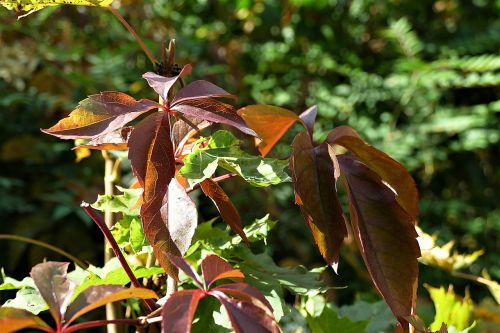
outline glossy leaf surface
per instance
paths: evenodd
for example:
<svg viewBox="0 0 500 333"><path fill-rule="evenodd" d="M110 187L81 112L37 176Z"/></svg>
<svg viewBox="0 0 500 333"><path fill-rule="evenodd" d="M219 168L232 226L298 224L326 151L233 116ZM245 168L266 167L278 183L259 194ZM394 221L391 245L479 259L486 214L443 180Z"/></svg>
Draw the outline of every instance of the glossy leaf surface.
<svg viewBox="0 0 500 333"><path fill-rule="evenodd" d="M80 102L77 108L71 112L69 116L61 120L55 125L49 129L43 130L43 132L65 139L92 138L96 136L101 136L119 129L145 112L158 107L158 103L148 100L136 100L130 96L119 92L104 92L97 95L93 95Z"/></svg>
<svg viewBox="0 0 500 333"><path fill-rule="evenodd" d="M184 103L189 100L198 99L226 98L236 99L236 96L232 95L216 85L204 80L197 80L192 82L186 86L180 89L172 101L171 105L173 106Z"/></svg>
<svg viewBox="0 0 500 333"><path fill-rule="evenodd" d="M112 132L101 135L94 137L86 144L78 146L78 148L84 148L100 150L128 150L128 138L133 127L127 126Z"/></svg>
<svg viewBox="0 0 500 333"><path fill-rule="evenodd" d="M192 69L191 65L187 64L182 69L178 76L168 77L162 76L152 72L148 72L143 74L143 78L147 81L150 87L165 101L167 101L170 90L172 88L179 78L182 78L190 74Z"/></svg>
<svg viewBox="0 0 500 333"><path fill-rule="evenodd" d="M330 146L326 143L314 148L307 132L297 134L292 144L293 152L290 162L290 167L294 184L296 202L300 207L305 220L311 230L316 243L324 259L337 272L341 242L348 235L343 214L336 192L336 181L339 172L335 155Z"/></svg>
<svg viewBox="0 0 500 333"><path fill-rule="evenodd" d="M367 166L351 157L341 155L338 159L344 176L349 200L349 206L354 234L357 240L364 260L376 287L402 325L409 326L403 318L411 315L415 306L418 270L417 258L421 255L416 238L417 234L413 225L412 218L396 201L395 193L388 187L376 173L370 170Z"/></svg>
<svg viewBox="0 0 500 333"><path fill-rule="evenodd" d="M248 243L249 242L244 232L239 213L228 196L218 184L209 178L208 178L200 183L201 188L205 195L209 197L213 202L217 208L223 219L231 228L234 232L241 236L244 241Z"/></svg>
<svg viewBox="0 0 500 333"><path fill-rule="evenodd" d="M20 330L29 328L34 329L48 330L49 326L41 319L37 316L32 313L25 310L14 308L2 306L0 309L0 327L3 333L8 333L15 332Z"/></svg>
<svg viewBox="0 0 500 333"><path fill-rule="evenodd" d="M238 110L238 113L245 121L257 134L262 140L258 147L263 157L266 156L278 141L286 132L299 118L295 113L286 109L274 106L266 105L249 105Z"/></svg>
<svg viewBox="0 0 500 333"><path fill-rule="evenodd" d="M191 332L192 323L199 301L207 294L202 290L184 290L177 292L171 296L163 307L162 312L163 319L162 322L162 333L182 333Z"/></svg>
<svg viewBox="0 0 500 333"><path fill-rule="evenodd" d="M331 131L326 140L328 143L340 145L351 151L354 154L365 164L376 173L396 191L398 203L415 219L418 214L418 192L414 181L410 174L401 164L390 157L388 155L363 141L356 131L350 127L346 126L340 126Z"/></svg>
<svg viewBox="0 0 500 333"><path fill-rule="evenodd" d="M315 123L318 111L316 106L312 106L305 111L300 114L299 117L302 123L303 123L312 138Z"/></svg>
<svg viewBox="0 0 500 333"><path fill-rule="evenodd" d="M287 166L287 162L274 159L257 157L246 153L239 148L239 141L234 135L227 131L217 131L209 138L207 146L202 148L203 139L194 147L193 152L184 158L184 165L180 172L181 175L187 178L191 186L204 180L211 177L219 166L227 170L238 174L253 186L267 186L289 181L291 180L284 170Z"/></svg>
<svg viewBox="0 0 500 333"><path fill-rule="evenodd" d="M219 257L215 255L209 255L202 260L201 267L205 283L207 288L208 288L215 282L222 279L235 279L239 280L244 278L243 273L239 270L234 268L227 262Z"/></svg>

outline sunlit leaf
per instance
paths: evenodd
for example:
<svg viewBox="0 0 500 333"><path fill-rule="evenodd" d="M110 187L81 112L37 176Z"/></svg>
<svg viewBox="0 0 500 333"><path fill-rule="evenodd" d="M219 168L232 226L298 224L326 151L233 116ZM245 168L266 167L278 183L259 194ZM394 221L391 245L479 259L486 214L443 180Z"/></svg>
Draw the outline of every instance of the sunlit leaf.
<svg viewBox="0 0 500 333"><path fill-rule="evenodd" d="M26 310L34 314L37 314L48 309L47 304L41 296L38 290L30 287L25 287L27 288L20 289L16 294L15 298L7 300L4 304L4 306L9 307Z"/></svg>
<svg viewBox="0 0 500 333"><path fill-rule="evenodd" d="M436 314L433 322L430 326L431 330L440 330L442 323L446 323L449 327L452 326L459 330L467 329L473 322L473 313L474 307L472 301L468 295L463 299L461 299L455 294L451 285L449 287L447 291L444 287L436 288L427 285L425 286L429 293L436 309Z"/></svg>
<svg viewBox="0 0 500 333"><path fill-rule="evenodd" d="M201 188L205 195L209 197L214 203L217 208L223 219L231 228L235 232L242 237L243 240L248 243L249 242L244 232L241 222L240 216L236 208L230 199L220 186L215 182L209 178L208 178L200 183Z"/></svg>
<svg viewBox="0 0 500 333"><path fill-rule="evenodd" d="M128 150L128 138L133 127L127 126L120 129L101 135L94 137L87 143L79 146L76 148L83 148L101 150Z"/></svg>
<svg viewBox="0 0 500 333"><path fill-rule="evenodd" d="M228 98L235 99L237 97L227 92L223 89L207 81L202 80L198 80L192 82L178 91L171 104L172 107L179 104L182 104L189 100L209 99L218 98Z"/></svg>
<svg viewBox="0 0 500 333"><path fill-rule="evenodd" d="M254 287L246 283L232 283L230 284L223 284L213 289L214 290L220 291L229 296L236 299L244 301L250 303L267 311L267 310L272 311L273 309L271 305L268 301L264 296L261 291Z"/></svg>
<svg viewBox="0 0 500 333"><path fill-rule="evenodd" d="M210 255L205 257L201 263L201 267L204 279L207 289L215 282L222 279L227 279L240 280L244 278L243 274L239 269L234 269L231 265L221 258L215 255Z"/></svg>
<svg viewBox="0 0 500 333"><path fill-rule="evenodd" d="M207 294L202 290L184 290L177 292L171 296L163 307L162 312L162 333L182 333L191 332L192 323L199 301Z"/></svg>
<svg viewBox="0 0 500 333"><path fill-rule="evenodd" d="M65 139L91 138L105 135L121 128L131 121L139 116L143 113L158 107L158 103L148 100L143 99L138 101L128 95L118 92L104 92L97 95L93 95L80 102L77 108L71 112L69 116L61 120L55 125L48 129L42 130L43 132Z"/></svg>
<svg viewBox="0 0 500 333"><path fill-rule="evenodd" d="M139 208L130 209L134 207L141 195L143 191L141 188L131 188L129 189L118 186L117 187L118 190L124 194L104 195L98 195L96 202L91 205L93 208L103 212L108 211L115 213L122 213L126 215L139 215Z"/></svg>
<svg viewBox="0 0 500 333"><path fill-rule="evenodd" d="M295 193L296 203L300 206L302 214L311 231L322 256L328 264L337 272L341 243L347 235L347 231L343 214L336 192L336 182L339 172L335 154L330 146L325 143L317 147L313 147L310 137L307 133L303 132L297 135L292 143L293 151L290 164Z"/></svg>
<svg viewBox="0 0 500 333"><path fill-rule="evenodd" d="M172 255L168 255L169 258L173 264L187 275L201 288L202 288L203 284L203 282L201 278L193 267L183 258L178 256Z"/></svg>
<svg viewBox="0 0 500 333"><path fill-rule="evenodd" d="M57 323L61 322L67 309L76 286L76 284L68 279L67 278L67 270L70 263L52 262L44 262L33 267L30 274L41 295L49 307L49 310L54 319Z"/></svg>
<svg viewBox="0 0 500 333"><path fill-rule="evenodd" d="M21 11L19 10L33 12L42 9L46 7L58 5L74 5L91 6L106 7L110 5L113 0L0 0L0 4L8 9L12 10Z"/></svg>
<svg viewBox="0 0 500 333"><path fill-rule="evenodd" d="M346 126L340 126L331 131L326 140L329 144L337 144L342 146L349 150L354 154L366 165L373 171L379 175L384 181L388 183L397 194L397 201L412 217L414 221L419 213L418 202L418 191L414 181L410 174L401 164L390 157L388 155L363 141L356 131L350 127Z"/></svg>
<svg viewBox="0 0 500 333"><path fill-rule="evenodd" d="M188 64L183 67L181 71L178 75L171 77L165 77L152 72L148 72L143 75L143 77L158 95L165 101L167 101L170 90L180 77L182 78L190 74L192 69L191 65Z"/></svg>
<svg viewBox="0 0 500 333"><path fill-rule="evenodd" d="M67 322L71 322L84 314L109 303L123 300L131 298L150 299L157 299L158 297L154 291L143 288L129 288L125 289L119 286L107 285L102 285L98 286L93 286L87 289L78 296L71 304L68 309L66 318Z"/></svg>
<svg viewBox="0 0 500 333"><path fill-rule="evenodd" d="M0 328L3 333L8 333L15 332L20 330L29 328L32 329L40 329L42 330L50 328L44 321L37 316L32 313L25 310L13 308L2 306L0 309Z"/></svg>
<svg viewBox="0 0 500 333"><path fill-rule="evenodd" d="M340 155L338 159L344 177L349 199L349 206L354 235L359 245L361 253L375 285L395 315L403 326L408 326L404 317L410 316L415 305L418 273L418 264L417 259L420 255L418 244L416 239L417 235L413 223L413 218L396 201L395 193L387 186L383 182L379 176L362 163L348 156Z"/></svg>
<svg viewBox="0 0 500 333"><path fill-rule="evenodd" d="M310 136L312 137L315 123L317 115L318 109L317 111L317 106L312 106L305 111L300 114L299 117L301 121L304 125L308 131Z"/></svg>
<svg viewBox="0 0 500 333"><path fill-rule="evenodd" d="M238 174L253 186L267 186L290 181L290 177L284 171L288 162L274 159L257 157L246 153L239 148L239 141L234 135L227 131L216 131L209 139L206 147L202 147L203 140L202 138L194 148L193 152L184 158L184 165L180 172L181 175L187 178L191 186L204 180L211 177L219 165L227 170Z"/></svg>
<svg viewBox="0 0 500 333"><path fill-rule="evenodd" d="M295 113L286 109L274 106L266 105L249 105L238 110L238 113L245 121L257 134L262 140L258 147L263 157L266 156L278 141L286 132L299 118Z"/></svg>

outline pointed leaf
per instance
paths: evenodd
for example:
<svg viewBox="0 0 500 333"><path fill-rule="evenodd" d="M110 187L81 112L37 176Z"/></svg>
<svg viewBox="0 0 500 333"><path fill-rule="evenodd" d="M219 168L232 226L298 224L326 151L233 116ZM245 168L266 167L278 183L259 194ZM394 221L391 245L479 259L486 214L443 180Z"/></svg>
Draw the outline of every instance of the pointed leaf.
<svg viewBox="0 0 500 333"><path fill-rule="evenodd" d="M181 71L178 75L171 77L165 77L152 72L148 72L142 75L144 79L146 79L149 85L164 101L168 101L168 95L170 90L179 78L182 78L190 74L192 69L191 65L188 64L183 67Z"/></svg>
<svg viewBox="0 0 500 333"><path fill-rule="evenodd" d="M206 296L205 292L202 290L196 289L198 290L184 290L176 292L171 296L163 307L162 312L163 321L162 322L162 333L182 333L191 332L191 328L194 317L199 301Z"/></svg>
<svg viewBox="0 0 500 333"><path fill-rule="evenodd" d="M236 208L230 199L220 186L215 182L209 178L208 178L200 183L201 188L205 195L209 197L213 202L217 208L223 219L231 228L234 232L241 236L246 243L250 243L244 232L241 222L240 216Z"/></svg>
<svg viewBox="0 0 500 333"><path fill-rule="evenodd" d="M93 138L86 144L78 146L77 148L84 148L100 150L128 150L128 138L133 127L127 126L112 132L97 136Z"/></svg>
<svg viewBox="0 0 500 333"><path fill-rule="evenodd" d="M66 311L76 286L75 283L67 279L67 270L70 263L54 262L44 262L33 267L30 274L41 295L48 305L51 314L57 323L60 323Z"/></svg>
<svg viewBox="0 0 500 333"><path fill-rule="evenodd" d="M215 290L210 292L210 294L218 299L227 311L232 327L236 333L250 332L255 333L267 333L269 332L276 333L280 332L279 327L269 311L267 311L250 303L230 298L221 292Z"/></svg>
<svg viewBox="0 0 500 333"><path fill-rule="evenodd" d="M194 81L178 91L178 92L172 101L171 106L182 104L187 101L195 99L218 98L228 98L235 99L237 97L227 92L223 89L207 81L202 80Z"/></svg>
<svg viewBox="0 0 500 333"><path fill-rule="evenodd" d="M242 108L237 111L251 129L253 129L262 140L258 147L263 157L266 156L278 141L299 118L295 113L286 109L274 106L266 105L251 105Z"/></svg>
<svg viewBox="0 0 500 333"><path fill-rule="evenodd" d="M133 171L144 190L143 195L143 204L141 208L141 215L144 231L147 239L152 246L156 257L167 273L175 278L177 274L175 267L170 264L166 256L167 253L181 254L179 250L170 236L166 222L160 212L161 207L165 204L164 200L168 198L168 186L175 174L175 161L170 133L168 113L159 112L149 116L136 125L129 139L129 157Z"/></svg>
<svg viewBox="0 0 500 333"><path fill-rule="evenodd" d="M340 126L330 132L326 140L331 144L337 144L342 146L349 150L354 154L365 164L391 186L397 194L397 201L415 220L418 213L418 192L414 180L405 168L401 164L390 157L388 155L363 141L356 131L350 127L346 126Z"/></svg>
<svg viewBox="0 0 500 333"><path fill-rule="evenodd" d="M203 129L211 125L210 123L202 119L193 117L185 117L186 121L180 119L175 122L172 128L172 137L174 144L176 148L176 156L180 154L180 150L187 142L191 138L198 133Z"/></svg>
<svg viewBox="0 0 500 333"><path fill-rule="evenodd" d="M183 256L189 247L197 225L197 211L195 203L191 199L186 192L185 188L173 177L168 187L168 198L165 204L160 209L163 221L165 221L171 238L176 245L181 254Z"/></svg>
<svg viewBox="0 0 500 333"><path fill-rule="evenodd" d="M179 269L181 270L187 275L201 288L203 285L202 279L201 278L196 271L184 258L174 255L169 254L168 257L171 262Z"/></svg>
<svg viewBox="0 0 500 333"><path fill-rule="evenodd" d="M188 179L190 186L201 182L214 174L218 165L227 170L238 174L253 186L267 186L289 181L291 180L284 170L288 162L269 158L263 158L251 155L244 152L239 148L239 140L231 133L227 131L216 131L210 138L207 145L202 148L202 144L206 139L200 139L194 148L192 153L187 156L183 159L184 165L179 174Z"/></svg>
<svg viewBox="0 0 500 333"><path fill-rule="evenodd" d="M32 12L51 6L68 4L69 5L95 6L102 7L107 7L111 4L113 0L1 0L0 4L10 10L14 10L19 11L19 10Z"/></svg>
<svg viewBox="0 0 500 333"><path fill-rule="evenodd" d="M260 290L246 283L232 283L230 284L224 284L213 289L214 290L220 291L229 296L236 299L251 303L259 307L266 308L270 311L274 311L270 304L261 292Z"/></svg>
<svg viewBox="0 0 500 333"><path fill-rule="evenodd" d="M0 328L3 333L8 333L15 332L20 330L29 328L47 331L51 329L44 321L37 316L25 310L13 308L2 306L0 309Z"/></svg>
<svg viewBox="0 0 500 333"><path fill-rule="evenodd" d="M143 288L124 288L120 286L110 285L99 285L90 287L81 293L72 303L69 307L66 316L67 323L73 322L75 320L79 317L95 309L110 303L132 298L147 299L157 299L158 297L154 291Z"/></svg>
<svg viewBox="0 0 500 333"><path fill-rule="evenodd" d="M243 274L239 269L234 269L231 265L221 258L215 255L210 255L205 257L201 263L202 274L207 287L208 288L216 281L227 278L230 279L240 279L245 278Z"/></svg>
<svg viewBox="0 0 500 333"><path fill-rule="evenodd" d="M397 203L395 194L382 180L376 173L372 171L364 164L349 156L341 155L338 159L345 182L349 200L349 207L354 234L357 240L364 260L375 285L403 327L406 333L408 325L404 318L412 315L415 304L418 273L418 264L417 259L420 255L416 232L412 222L412 217Z"/></svg>
<svg viewBox="0 0 500 333"><path fill-rule="evenodd" d="M296 203L300 205L301 211L313 234L316 243L324 259L337 272L341 242L347 235L347 231L344 218L336 190L336 181L338 171L335 154L329 145L325 143L314 148L310 138L307 133L301 132L295 138L292 145L293 151L290 163L296 198Z"/></svg>
<svg viewBox="0 0 500 333"><path fill-rule="evenodd" d="M305 111L301 113L299 117L301 121L304 125L308 131L310 136L312 137L315 123L317 115L317 106L312 106Z"/></svg>
<svg viewBox="0 0 500 333"><path fill-rule="evenodd" d="M77 108L71 112L69 116L59 121L57 124L50 128L42 131L60 138L65 139L92 138L96 136L101 136L121 128L131 121L139 116L143 113L158 107L158 103L148 100L143 99L138 101L128 95L118 92L104 92L97 95L93 95L80 102Z"/></svg>

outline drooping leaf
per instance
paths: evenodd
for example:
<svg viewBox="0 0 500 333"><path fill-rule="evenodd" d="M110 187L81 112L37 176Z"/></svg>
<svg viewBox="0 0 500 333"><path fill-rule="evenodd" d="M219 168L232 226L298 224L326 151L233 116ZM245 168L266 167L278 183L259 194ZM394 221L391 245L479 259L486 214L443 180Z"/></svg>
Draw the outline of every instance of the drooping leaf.
<svg viewBox="0 0 500 333"><path fill-rule="evenodd" d="M180 333L191 332L192 323L199 301L207 295L203 290L198 289L196 290L184 290L176 292L171 296L163 307L162 312L162 333Z"/></svg>
<svg viewBox="0 0 500 333"><path fill-rule="evenodd" d="M148 100L143 99L138 101L128 95L118 92L103 92L97 95L93 95L80 102L77 108L71 112L69 116L61 120L51 128L43 130L42 131L48 134L64 139L92 138L98 136L102 136L121 128L128 123L142 114L159 106L158 103Z"/></svg>
<svg viewBox="0 0 500 333"><path fill-rule="evenodd" d="M60 323L65 314L76 286L76 284L68 279L67 278L67 270L70 263L52 262L44 262L33 267L30 274L41 295L49 307L49 310L56 323Z"/></svg>
<svg viewBox="0 0 500 333"><path fill-rule="evenodd" d="M183 67L181 71L178 75L171 77L165 77L152 72L148 72L143 74L143 78L147 81L149 85L164 101L168 101L168 95L170 90L179 78L183 78L191 73L192 66L188 64Z"/></svg>
<svg viewBox="0 0 500 333"><path fill-rule="evenodd" d="M299 117L301 121L304 125L308 131L310 136L312 137L315 123L317 115L317 106L312 106L305 111L300 114Z"/></svg>
<svg viewBox="0 0 500 333"><path fill-rule="evenodd" d="M244 241L248 243L249 242L244 232L239 213L228 196L218 184L209 178L208 178L200 183L201 188L205 195L209 197L214 203L217 208L223 219L231 228L234 232L241 236Z"/></svg>
<svg viewBox="0 0 500 333"><path fill-rule="evenodd" d="M449 326L453 326L458 330L462 330L466 329L473 324L473 314L474 306L468 294L464 299L460 299L455 293L451 284L446 291L444 287L434 288L430 286L426 285L425 286L429 293L436 309L436 314L433 322L430 326L430 330L439 330L442 324L445 323Z"/></svg>
<svg viewBox="0 0 500 333"><path fill-rule="evenodd" d="M337 144L342 146L349 150L354 154L366 165L388 183L397 194L397 201L412 217L415 220L419 210L418 205L418 191L414 181L410 174L401 164L390 157L388 155L363 141L356 131L350 127L346 126L341 126L332 130L327 137L326 141L331 144Z"/></svg>
<svg viewBox="0 0 500 333"><path fill-rule="evenodd" d="M128 150L128 139L133 127L127 126L122 128L109 133L108 133L94 137L87 143L79 146L76 148L83 148L101 150Z"/></svg>
<svg viewBox="0 0 500 333"><path fill-rule="evenodd" d="M78 296L71 304L68 308L66 316L67 323L73 322L74 320L88 312L110 303L131 298L150 299L157 299L158 297L154 291L143 288L124 288L119 286L109 285L101 285L99 286L93 286L87 289Z"/></svg>
<svg viewBox="0 0 500 333"><path fill-rule="evenodd" d="M143 191L141 188L132 188L128 189L118 186L117 187L118 190L124 194L104 195L98 195L96 202L91 205L91 207L98 210L103 212L108 211L115 213L121 213L127 215L139 215L139 208L130 209L134 207L141 195Z"/></svg>
<svg viewBox="0 0 500 333"><path fill-rule="evenodd" d="M207 289L215 282L219 280L224 279L240 280L244 278L243 273L239 269L235 269L228 263L226 261L215 255L210 255L205 257L201 263L201 267L204 279Z"/></svg>
<svg viewBox="0 0 500 333"><path fill-rule="evenodd" d="M27 329L48 330L50 327L41 319L37 316L32 313L25 310L7 307L2 306L0 309L0 328L3 333L9 333L18 331L23 329Z"/></svg>
<svg viewBox="0 0 500 333"><path fill-rule="evenodd" d="M340 155L338 159L344 177L349 200L349 206L354 235L359 245L361 253L375 285L403 327L407 330L408 325L403 317L410 316L415 305L418 273L418 265L417 258L421 255L416 239L417 235L413 223L413 219L396 201L395 193L385 184L379 176L365 165L351 157Z"/></svg>
<svg viewBox="0 0 500 333"><path fill-rule="evenodd" d="M10 10L23 11L28 11L33 12L42 9L46 7L58 5L74 5L91 6L106 7L110 5L113 0L1 0L0 4Z"/></svg>
<svg viewBox="0 0 500 333"><path fill-rule="evenodd" d="M335 154L330 146L324 143L317 147L313 147L310 137L307 133L303 132L297 135L292 143L293 151L290 163L295 192L296 202L300 206L303 217L310 228L316 243L325 261L337 272L341 243L347 235L347 231L343 214L336 192L336 180L339 172Z"/></svg>
<svg viewBox="0 0 500 333"><path fill-rule="evenodd" d="M203 287L203 283L201 278L196 271L184 258L177 256L169 254L168 256L170 260L177 268L181 270L187 275L201 288Z"/></svg>
<svg viewBox="0 0 500 333"><path fill-rule="evenodd" d="M191 186L204 180L211 177L219 165L227 170L238 174L253 186L267 186L289 181L291 180L284 170L288 162L274 159L257 157L246 153L239 148L239 140L230 132L221 130L214 133L210 138L206 147L201 147L204 139L200 139L196 146L194 147L193 152L183 159L184 165L180 172L181 175L188 179Z"/></svg>
<svg viewBox="0 0 500 333"><path fill-rule="evenodd" d="M237 111L238 113L244 120L257 134L262 140L258 147L263 157L266 156L278 141L286 132L299 118L295 113L286 109L274 106L266 105L251 105L242 108Z"/></svg>
<svg viewBox="0 0 500 333"><path fill-rule="evenodd" d="M163 221L165 221L171 238L182 255L184 255L189 247L197 225L198 216L196 206L186 192L185 188L173 177L168 187L167 199L165 204L161 207L160 211Z"/></svg>
<svg viewBox="0 0 500 333"><path fill-rule="evenodd" d="M223 89L207 81L201 80L197 80L192 82L178 91L171 104L172 106L185 103L186 101L193 100L205 99L222 98L226 98L235 99L237 97L227 92Z"/></svg>
<svg viewBox="0 0 500 333"><path fill-rule="evenodd" d="M214 290L220 291L229 296L236 299L251 303L257 306L265 309L266 308L270 311L274 310L271 305L260 291L256 288L246 283L232 283L230 284L224 284L213 289Z"/></svg>
<svg viewBox="0 0 500 333"><path fill-rule="evenodd" d="M274 333L280 332L279 327L273 317L271 312L247 302L230 298L223 293L218 291L213 291L209 293L219 300L226 310L230 319L233 328L236 333L250 332L255 333L266 333L270 332Z"/></svg>
<svg viewBox="0 0 500 333"><path fill-rule="evenodd" d="M159 112L149 116L136 125L129 139L129 157L133 171L137 178L139 183L144 190L143 195L143 204L141 208L141 217L146 238L153 247L154 252L161 265L169 275L176 277L177 273L175 267L170 264L165 254L169 253L180 254L179 250L170 236L166 222L160 212L161 207L165 204L164 200L168 198L168 187L175 174L175 160L170 133L168 113Z"/></svg>

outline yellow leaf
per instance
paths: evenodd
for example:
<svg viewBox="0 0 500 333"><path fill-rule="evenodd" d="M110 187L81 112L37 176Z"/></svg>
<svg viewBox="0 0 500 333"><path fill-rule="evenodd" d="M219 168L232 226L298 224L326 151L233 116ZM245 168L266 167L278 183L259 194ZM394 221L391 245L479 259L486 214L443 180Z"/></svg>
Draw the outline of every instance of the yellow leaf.
<svg viewBox="0 0 500 333"><path fill-rule="evenodd" d="M10 10L22 11L26 11L30 14L36 11L44 8L49 6L64 5L78 5L89 6L106 7L110 5L113 0L0 0L0 4Z"/></svg>

